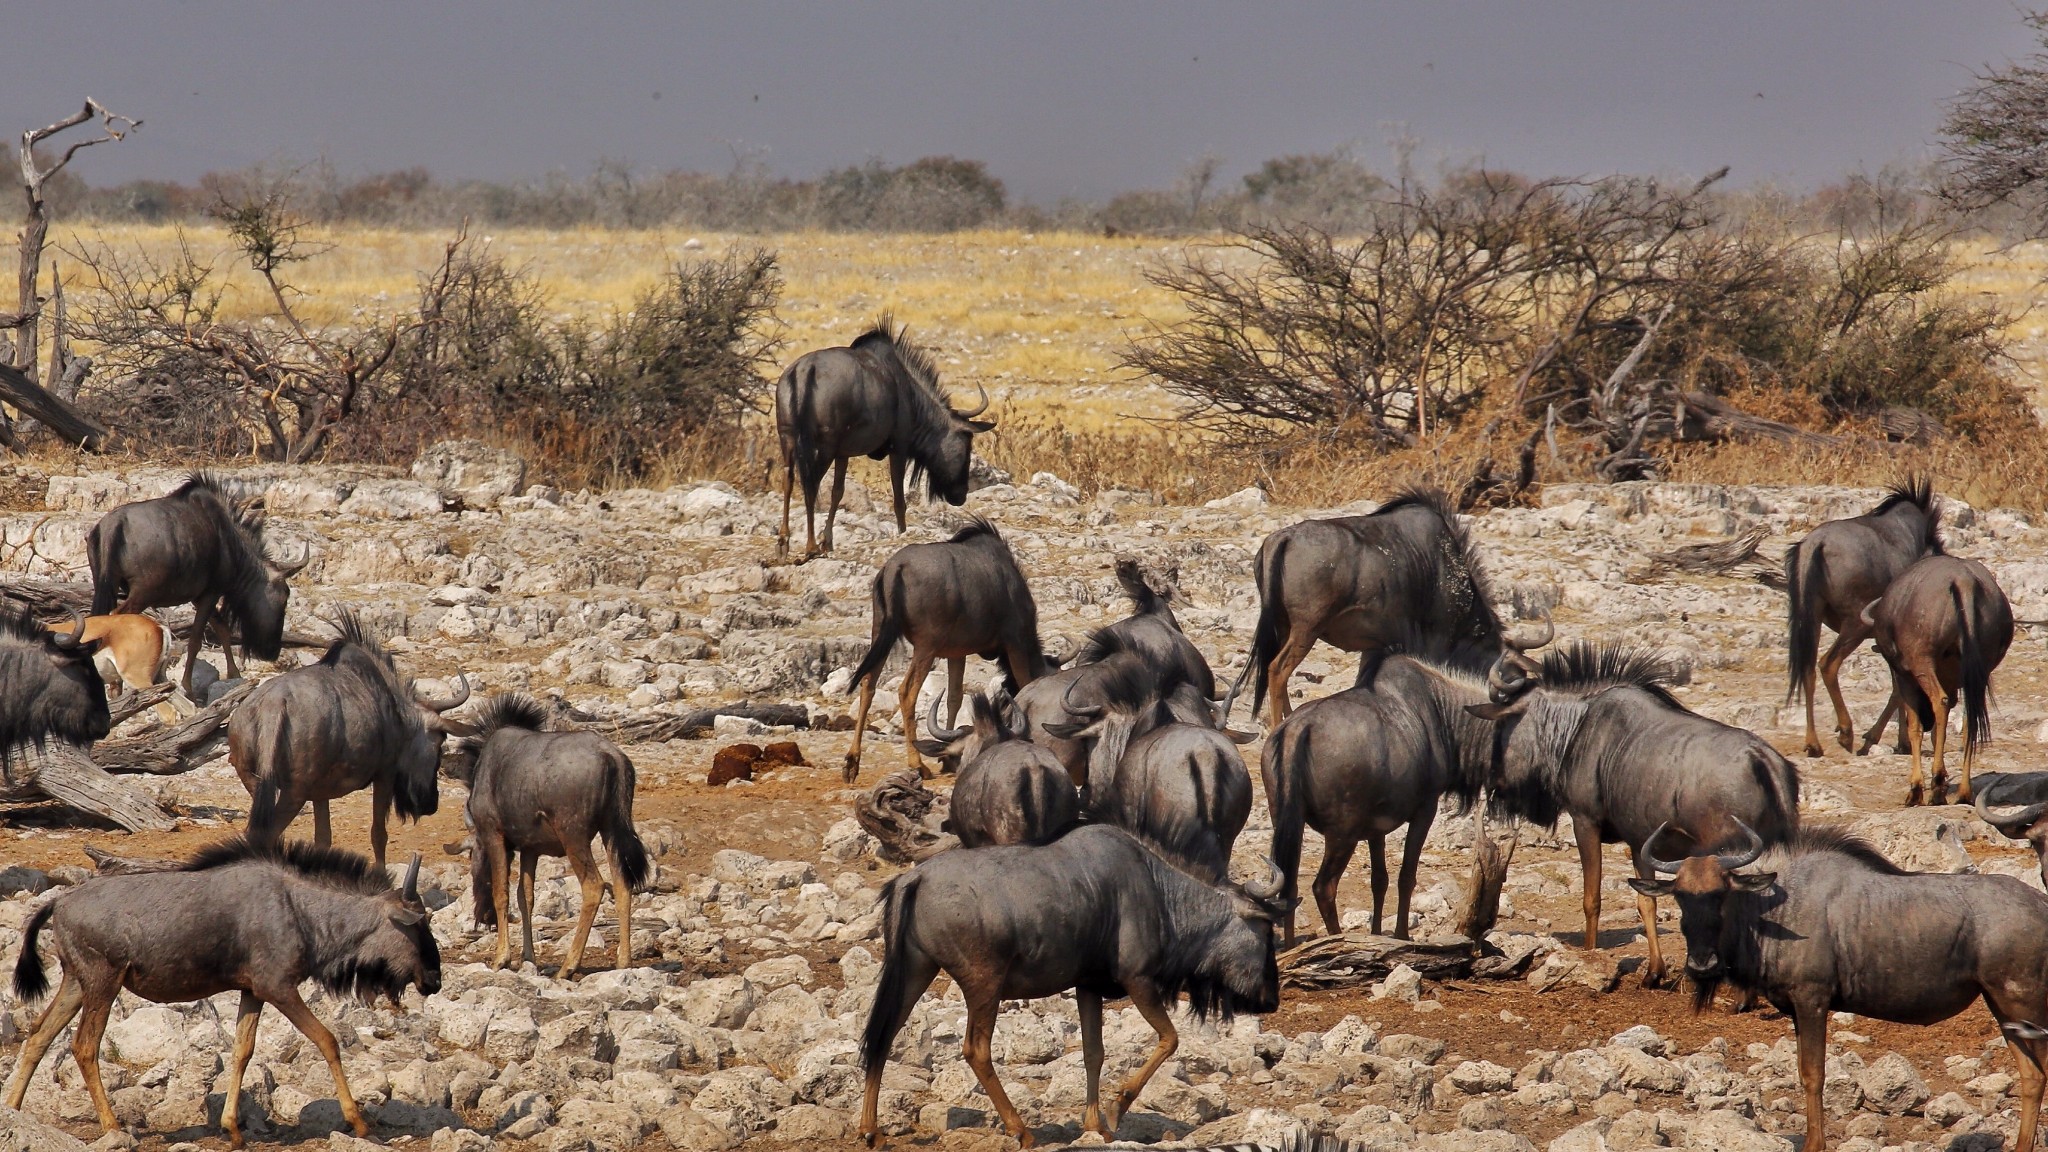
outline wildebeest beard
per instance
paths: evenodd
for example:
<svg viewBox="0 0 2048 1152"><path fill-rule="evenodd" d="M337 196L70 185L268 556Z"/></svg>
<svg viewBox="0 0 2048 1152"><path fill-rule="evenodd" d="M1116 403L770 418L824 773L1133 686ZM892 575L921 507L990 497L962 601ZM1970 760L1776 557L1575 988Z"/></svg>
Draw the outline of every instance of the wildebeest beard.
<svg viewBox="0 0 2048 1152"><path fill-rule="evenodd" d="M1696 1015L1703 1012L1712 1005L1721 985L1725 982L1725 975L1719 975L1703 979L1688 971L1688 978L1693 987L1692 1010ZM1725 973L1725 968L1720 971Z"/></svg>

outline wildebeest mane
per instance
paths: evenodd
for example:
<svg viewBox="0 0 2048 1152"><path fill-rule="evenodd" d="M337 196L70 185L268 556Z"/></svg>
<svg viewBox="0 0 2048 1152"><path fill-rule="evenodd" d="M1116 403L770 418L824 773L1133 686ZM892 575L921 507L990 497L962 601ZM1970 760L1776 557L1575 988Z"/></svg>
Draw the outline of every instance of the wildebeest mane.
<svg viewBox="0 0 2048 1152"><path fill-rule="evenodd" d="M1090 631L1085 642L1068 661L1070 665L1075 667L1105 662L1112 656L1133 651L1126 636L1109 626Z"/></svg>
<svg viewBox="0 0 2048 1152"><path fill-rule="evenodd" d="M89 742L105 735L105 728L92 723L90 715L79 715L77 692L50 690L51 676L62 677L48 665L53 655L62 654L54 638L28 611L0 604L0 685L19 684L18 688L0 698L0 766L31 747L42 751L50 737L76 742ZM93 695L86 707L105 721L104 687L89 655L90 647L78 649L71 655L84 675L85 690Z"/></svg>
<svg viewBox="0 0 2048 1152"><path fill-rule="evenodd" d="M477 739L487 739L491 733L500 728L515 728L538 732L546 730L549 720L549 710L543 703L527 693L513 691L494 694L482 707L474 724Z"/></svg>
<svg viewBox="0 0 2048 1152"><path fill-rule="evenodd" d="M1841 856L1880 874L1897 876L1910 874L1881 853L1871 842L1846 825L1804 825L1776 852L1786 858L1811 855L1830 854Z"/></svg>
<svg viewBox="0 0 2048 1152"><path fill-rule="evenodd" d="M1408 508L1422 508L1433 512L1441 522L1456 554L1458 566L1470 581L1478 600L1470 609L1488 638L1498 639L1502 632L1502 625L1494 609L1492 589L1477 548L1449 495L1440 489L1424 486L1409 486L1398 490L1387 502L1370 514L1374 517L1384 516ZM1439 558L1434 556L1411 556L1433 566ZM1427 655L1419 650L1410 654Z"/></svg>
<svg viewBox="0 0 2048 1152"><path fill-rule="evenodd" d="M875 352L884 352L895 357L914 383L934 399L943 404L945 399L939 390L939 373L930 352L910 339L907 325L895 325L892 314L884 312L850 343L851 349Z"/></svg>
<svg viewBox="0 0 2048 1152"><path fill-rule="evenodd" d="M375 896L393 891L389 875L363 855L348 850L299 841L256 844L243 837L234 837L202 848L182 866L181 871L190 872L208 871L246 862L271 863L324 887L360 895Z"/></svg>
<svg viewBox="0 0 2048 1152"><path fill-rule="evenodd" d="M862 352L897 370L902 401L898 412L907 418L908 426L902 429L904 450L910 461L909 483L926 483L928 497L934 497L928 464L939 452L943 437L953 430L954 411L941 389L937 367L930 353L908 338L908 326L895 326L891 315L884 313L848 346L857 352Z"/></svg>
<svg viewBox="0 0 2048 1152"><path fill-rule="evenodd" d="M32 613L25 608L0 603L0 640L11 640L41 648L45 646L51 633L38 622Z"/></svg>
<svg viewBox="0 0 2048 1152"><path fill-rule="evenodd" d="M1602 688L1620 686L1638 688L1653 695L1674 709L1687 711L1669 690L1678 673L1668 655L1656 649L1635 645L1576 640L1548 650L1539 659L1541 683L1547 689L1586 694Z"/></svg>
<svg viewBox="0 0 2048 1152"><path fill-rule="evenodd" d="M1199 961L1210 954L1215 936L1231 923L1217 917L1205 898L1226 891L1252 899L1242 888L1227 881L1214 885L1186 871L1171 855L1147 837L1131 834L1145 849L1168 925L1167 943L1153 978L1156 991L1170 1005L1181 993L1187 995L1189 1012L1199 1021L1214 1017L1226 1020L1241 1012L1257 1010L1217 975L1201 971ZM1271 901L1260 901L1259 905L1277 921L1285 913L1284 905Z"/></svg>
<svg viewBox="0 0 2048 1152"><path fill-rule="evenodd" d="M986 518L978 515L968 516L968 522L957 530L948 538L947 543L966 543L984 537L991 539L1007 548L1007 545L996 526Z"/></svg>
<svg viewBox="0 0 2048 1152"><path fill-rule="evenodd" d="M1919 509L1924 517L1924 547L1933 554L1944 554L1939 532L1941 525L1941 510L1934 497L1932 478L1924 474L1916 474L1888 488L1886 497L1865 515L1872 518L1881 516L1895 507L1910 505Z"/></svg>
<svg viewBox="0 0 2048 1152"><path fill-rule="evenodd" d="M329 645L320 663L332 666L338 664L346 650L351 647L359 649L390 667L395 666L392 658L355 609L345 606L335 609L331 623L340 637Z"/></svg>

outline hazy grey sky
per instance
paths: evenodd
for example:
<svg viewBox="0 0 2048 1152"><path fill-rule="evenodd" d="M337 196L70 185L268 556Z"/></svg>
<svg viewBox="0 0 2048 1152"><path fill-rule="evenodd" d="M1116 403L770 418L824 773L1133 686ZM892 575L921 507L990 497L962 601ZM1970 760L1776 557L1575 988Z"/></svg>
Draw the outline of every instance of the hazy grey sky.
<svg viewBox="0 0 2048 1152"><path fill-rule="evenodd" d="M581 176L603 157L650 169L727 167L737 150L800 177L874 156L898 163L936 152L982 159L1020 196L1040 202L1168 183L1195 158L1214 153L1234 176L1267 156L1354 144L1368 161L1385 166L1392 124L1423 140L1422 159L1473 157L1542 175L1637 171L1692 175L1731 163L1738 183L1773 178L1809 185L1853 168L1924 156L1941 104L1985 64L2027 54L2033 43L2011 0L1489 0L1324 4L1125 0L1109 3L926 3L787 0L739 5L541 0L22 0L1 24L11 45L0 75L0 127L10 135L61 116L89 94L148 123L134 141L85 153L77 171L95 185L144 175L189 180L205 170L325 155L347 174L424 164L443 177L521 178L559 169Z"/></svg>

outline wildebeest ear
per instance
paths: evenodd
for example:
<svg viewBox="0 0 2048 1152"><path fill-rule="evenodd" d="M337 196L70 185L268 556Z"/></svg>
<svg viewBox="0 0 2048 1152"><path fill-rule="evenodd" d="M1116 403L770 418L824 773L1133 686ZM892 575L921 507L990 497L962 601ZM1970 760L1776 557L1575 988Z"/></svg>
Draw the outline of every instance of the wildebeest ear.
<svg viewBox="0 0 2048 1152"><path fill-rule="evenodd" d="M1083 723L1066 723L1054 722L1042 725L1041 730L1047 735L1060 739L1076 739L1083 735L1092 725Z"/></svg>
<svg viewBox="0 0 2048 1152"><path fill-rule="evenodd" d="M1771 872L1744 874L1731 874L1730 879L1731 884L1735 889L1747 892L1759 892L1767 889L1776 881L1776 874Z"/></svg>
<svg viewBox="0 0 2048 1152"><path fill-rule="evenodd" d="M1675 884L1674 880L1654 879L1647 879L1640 877L1628 877L1628 884L1640 894L1652 897L1667 896L1671 894Z"/></svg>
<svg viewBox="0 0 2048 1152"><path fill-rule="evenodd" d="M403 927L414 927L425 921L426 917L423 913L407 908L401 907L390 914L391 921Z"/></svg>
<svg viewBox="0 0 2048 1152"><path fill-rule="evenodd" d="M996 425L994 421L984 420L963 420L961 424L974 433L984 433L992 430Z"/></svg>
<svg viewBox="0 0 2048 1152"><path fill-rule="evenodd" d="M459 737L472 737L478 734L478 728L474 725L457 720L443 717L440 721L440 725L447 734Z"/></svg>
<svg viewBox="0 0 2048 1152"><path fill-rule="evenodd" d="M1226 728L1222 729L1222 733L1234 743L1241 745L1247 745L1256 741L1259 737L1257 733Z"/></svg>
<svg viewBox="0 0 2048 1152"><path fill-rule="evenodd" d="M939 757L947 755L953 746L950 742L921 737L914 741L918 751L925 755Z"/></svg>
<svg viewBox="0 0 2048 1152"><path fill-rule="evenodd" d="M1466 710L1471 716L1490 721L1497 721L1521 714L1526 707L1526 700L1519 700L1503 704L1486 703L1467 705Z"/></svg>

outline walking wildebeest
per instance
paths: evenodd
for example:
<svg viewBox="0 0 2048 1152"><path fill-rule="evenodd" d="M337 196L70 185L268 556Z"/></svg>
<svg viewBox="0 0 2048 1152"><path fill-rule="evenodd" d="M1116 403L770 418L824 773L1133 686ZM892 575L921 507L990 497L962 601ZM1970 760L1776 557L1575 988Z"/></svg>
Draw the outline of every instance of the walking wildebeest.
<svg viewBox="0 0 2048 1152"><path fill-rule="evenodd" d="M1065 710L1082 718L1080 723L1049 725L1050 735L1090 743L1087 783L1082 792L1082 810L1092 821L1117 825L1139 835L1192 875L1214 882L1225 877L1233 844L1249 818L1252 799L1251 779L1235 744L1238 739L1209 725L1182 723L1174 717L1153 674L1134 653L1121 653L1097 666L1111 673L1098 685L1101 703L1085 705L1069 699Z"/></svg>
<svg viewBox="0 0 2048 1152"><path fill-rule="evenodd" d="M1921 559L1892 582L1882 596L1862 610L1861 617L1892 672L1893 694L1887 713L1894 707L1904 712L1913 759L1907 805L1919 805L1923 801L1922 731L1931 732L1933 766L1931 797L1934 804L1944 803L1947 783L1945 746L1950 709L1959 699L1964 706L1965 740L1959 803L1973 800L1971 774L1977 749L1989 740L1990 675L2006 655L2014 634L2014 621L2008 600L1990 571L1978 561L1943 555Z"/></svg>
<svg viewBox="0 0 2048 1152"><path fill-rule="evenodd" d="M1455 668L1483 672L1501 651L1501 626L1493 608L1476 551L1447 495L1433 489L1413 489L1400 493L1370 515L1303 521L1266 537L1255 560L1254 575L1262 603L1248 663L1231 690L1225 716L1249 676L1255 714L1271 692L1268 728L1277 727L1291 709L1287 681L1318 640L1351 652L1400 651Z"/></svg>
<svg viewBox="0 0 2048 1152"><path fill-rule="evenodd" d="M420 858L414 854L401 889L394 891L384 870L354 853L298 843L259 845L238 838L204 849L179 870L97 877L65 890L29 917L14 977L15 994L25 1002L37 1002L49 992L37 940L46 927L54 936L63 974L55 997L27 1038L7 1090L6 1107L19 1109L35 1069L58 1034L82 1012L71 1046L105 1132L120 1128L100 1075L98 1051L113 1003L123 989L156 1003L188 1002L235 990L242 993L221 1122L236 1149L245 1143L238 1122L240 1085L254 1047L262 1007L273 1006L325 1057L343 1115L359 1137L371 1131L349 1089L336 1040L303 1001L297 987L309 978L329 993L370 1002L386 996L396 1009L408 983L430 996L440 987L440 956L417 886Z"/></svg>
<svg viewBox="0 0 2048 1152"><path fill-rule="evenodd" d="M1083 1128L1107 1136L1153 1074L1178 1047L1170 1010L1184 991L1194 1015L1272 1012L1280 1002L1273 923L1283 911L1273 899L1281 883L1277 874L1258 885L1209 884L1184 873L1124 830L1089 824L1045 846L1012 846L942 852L883 887L885 957L862 1044L866 1084L860 1131L871 1147L879 1142L878 1100L884 1068L894 1038L940 970L960 988L968 1010L964 1055L1010 1135L1029 1147L1033 1138L999 1082L991 1062L991 1040L1001 1002L1076 992L1087 1083ZM1124 1084L1107 1116L1099 1101L1103 999L1127 996L1161 1039L1148 1061Z"/></svg>
<svg viewBox="0 0 2048 1152"><path fill-rule="evenodd" d="M939 721L936 698L928 722L931 738L919 742L928 755L954 757L960 763L945 826L966 848L1050 842L1072 827L1079 818L1079 799L1066 770L1052 754L1011 729L1006 718L1008 700L976 694L969 699L971 724L950 730Z"/></svg>
<svg viewBox="0 0 2048 1152"><path fill-rule="evenodd" d="M849 459L858 456L889 460L894 514L899 534L906 528L905 479L926 478L929 495L957 507L966 501L974 435L991 430L995 422L976 419L990 404L984 388L980 404L970 411L956 411L940 390L938 372L928 353L907 339L907 328L894 329L886 314L848 346L820 349L801 356L784 371L777 385L775 417L784 464L783 515L777 548L785 555L789 549L792 488L800 479L806 504L807 555L819 552L815 526L815 501L827 467L834 473L823 543L825 552L833 548L833 532Z"/></svg>
<svg viewBox="0 0 2048 1152"><path fill-rule="evenodd" d="M94 662L101 668L103 680L116 678L130 690L140 691L163 681L164 655L169 637L169 631L154 618L144 614L116 614L84 618L82 633L76 620L45 625L52 633L79 638L100 645Z"/></svg>
<svg viewBox="0 0 2048 1152"><path fill-rule="evenodd" d="M2048 1052L2048 900L2011 876L1905 872L1844 830L1808 828L1769 855L1753 832L1745 849L1730 855L1693 855L1670 862L1656 857L1654 835L1644 854L1657 878L1634 878L1630 883L1648 897L1672 895L1678 903L1696 1009L1708 1005L1722 980L1762 996L1794 1020L1807 1123L1805 1149L1826 1148L1823 1096L1829 1013L1838 1011L1900 1023L1927 1025L1951 1018L1981 997L2017 1054L2021 1111L2017 1149L2033 1149ZM1767 871L1740 872L1754 862Z"/></svg>
<svg viewBox="0 0 2048 1152"><path fill-rule="evenodd" d="M75 615L73 631L65 634L47 630L27 614L0 604L0 766L29 745L41 749L50 737L83 746L106 737L112 725L105 686L94 660L95 642L85 639L85 618Z"/></svg>
<svg viewBox="0 0 2048 1152"><path fill-rule="evenodd" d="M1840 668L1870 634L1860 615L1865 607L1882 595L1891 582L1921 558L1941 554L1940 513L1928 478L1916 478L1892 488L1882 502L1864 515L1825 522L1787 550L1784 564L1788 598L1788 698L1803 697L1806 719L1806 756L1822 756L1815 718L1815 675L1826 688L1835 711L1838 740L1845 750L1856 751L1854 728L1839 683ZM1823 624L1837 634L1824 659L1817 657L1819 633ZM1882 731L1886 716L1881 716L1861 748L1866 753Z"/></svg>
<svg viewBox="0 0 2048 1152"><path fill-rule="evenodd" d="M463 704L470 694L466 678L459 678L456 694L445 699L419 693L353 613L342 611L334 624L341 634L318 663L290 671L260 685L233 714L228 727L229 759L252 798L247 834L256 843L276 842L307 802L314 808L316 844L331 844L329 802L367 786L372 789L371 848L380 866L385 858L387 817L394 807L402 821L433 814L438 808L437 772L446 735L461 728L439 715Z"/></svg>
<svg viewBox="0 0 2048 1152"><path fill-rule="evenodd" d="M860 691L852 746L845 759L844 778L849 783L857 778L867 716L883 665L900 640L910 641L914 651L899 695L908 766L927 776L915 742L918 695L935 659L948 660L948 713L956 716L969 654L997 662L1012 693L1048 671L1038 632L1036 607L1024 575L994 525L977 516L945 542L906 545L885 561L871 589L871 643L848 687Z"/></svg>
<svg viewBox="0 0 2048 1152"><path fill-rule="evenodd" d="M617 968L630 967L633 892L643 890L649 878L649 859L631 819L636 776L632 762L612 742L592 732L546 732L546 712L540 703L521 693L500 693L485 704L464 751L475 754L465 815L475 834L472 861L474 915L479 926L497 925L496 969L508 966L510 951L508 908L511 852L519 853L519 909L523 936L521 962L535 963L532 913L536 865L541 856L566 857L581 889L581 911L559 977L572 977L578 968L603 895L604 881L591 850L593 838L602 838L609 856L619 925Z"/></svg>
<svg viewBox="0 0 2048 1152"><path fill-rule="evenodd" d="M311 554L291 563L273 561L265 553L261 517L231 500L227 480L200 471L164 497L121 505L108 512L86 536L94 587L91 615L126 614L190 603L196 610L180 687L188 693L200 649L210 629L222 645L227 679L237 677L229 623L239 628L245 658L276 660L281 648L290 577L305 567Z"/></svg>
<svg viewBox="0 0 2048 1152"><path fill-rule="evenodd" d="M1736 820L1760 832L1766 844L1781 843L1798 829L1798 773L1782 755L1755 734L1691 713L1670 694L1669 669L1657 654L1622 646L1577 642L1545 653L1539 663L1510 645L1488 675L1488 702L1469 705L1472 714L1504 724L1490 788L1489 809L1553 828L1560 814L1569 814L1584 874L1585 947L1598 948L1602 843L1621 842L1629 847L1638 876L1647 877L1644 843L1656 831L1708 850L1734 835ZM1666 975L1652 898L1639 894L1638 903L1650 949L1643 982L1659 986Z"/></svg>

